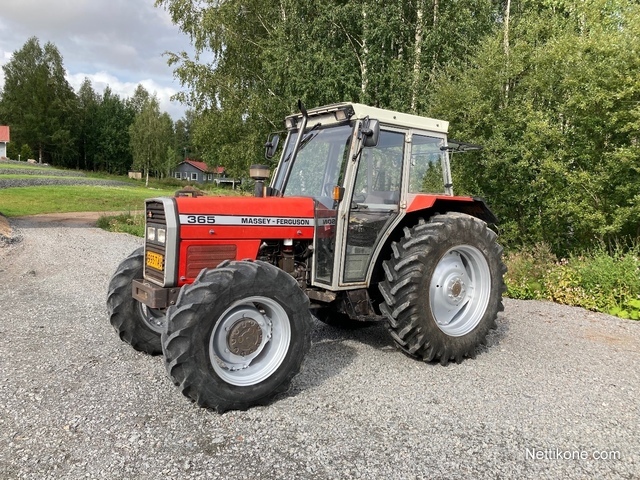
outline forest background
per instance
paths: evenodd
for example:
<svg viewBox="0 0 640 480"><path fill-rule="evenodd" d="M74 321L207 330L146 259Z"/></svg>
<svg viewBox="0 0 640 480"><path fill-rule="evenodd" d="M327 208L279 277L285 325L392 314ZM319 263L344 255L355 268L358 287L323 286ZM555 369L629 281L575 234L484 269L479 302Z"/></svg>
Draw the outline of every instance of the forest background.
<svg viewBox="0 0 640 480"><path fill-rule="evenodd" d="M269 132L283 129L283 117L293 112L298 98L310 107L347 100L449 120L451 137L485 146L480 152L453 156L454 192L485 197L499 218L501 241L511 250L538 249L558 258L602 248L620 252L637 251L640 228L640 2L625 0L400 0L395 2L322 0L313 2L248 0L207 1L189 0L156 0L192 42L196 53L170 52L166 55L184 89L177 97L188 106L186 117L175 122L159 109L157 99L140 87L132 98L122 99L108 91L97 95L88 81L75 93L65 80L61 54L49 42L42 48L34 36L4 67L6 82L0 98L0 122L12 125L11 156L35 155L56 166L121 173L135 167L163 177L185 156L197 157L212 166L224 166L231 176L246 175L249 164L264 162L262 146Z"/></svg>

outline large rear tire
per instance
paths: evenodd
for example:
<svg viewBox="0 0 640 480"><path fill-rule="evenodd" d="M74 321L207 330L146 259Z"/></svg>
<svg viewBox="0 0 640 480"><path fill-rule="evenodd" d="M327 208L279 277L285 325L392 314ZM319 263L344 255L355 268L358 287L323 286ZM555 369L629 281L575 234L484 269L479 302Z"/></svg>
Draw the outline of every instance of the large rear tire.
<svg viewBox="0 0 640 480"><path fill-rule="evenodd" d="M166 326L166 318L164 310L149 308L136 300L132 296L132 280L143 278L143 271L144 249L141 247L130 254L118 267L111 279L109 285L107 299L107 304L110 322L118 334L121 340L129 344L136 350L155 355L162 353L162 349L160 337L162 332Z"/></svg>
<svg viewBox="0 0 640 480"><path fill-rule="evenodd" d="M403 239L392 244L393 257L383 263L386 278L378 285L385 301L380 307L387 319L390 333L399 348L409 355L427 361L438 361L445 366L451 359L459 363L465 357L474 356L477 348L485 344L489 331L495 327L498 312L503 310L502 294L506 289L503 279L506 268L502 261L502 248L496 242L496 234L488 228L485 222L465 214L452 212L444 215L434 215L428 223L422 220L412 228L405 228Z"/></svg>
<svg viewBox="0 0 640 480"><path fill-rule="evenodd" d="M203 270L192 285L184 287L175 306L170 308L167 331L161 336L167 372L184 395L195 401L198 405L214 409L221 413L233 409L243 410L253 406L266 404L277 395L287 391L294 376L300 371L302 362L310 347L311 327L309 300L292 277L283 271L265 262L235 261L222 263L217 269Z"/></svg>

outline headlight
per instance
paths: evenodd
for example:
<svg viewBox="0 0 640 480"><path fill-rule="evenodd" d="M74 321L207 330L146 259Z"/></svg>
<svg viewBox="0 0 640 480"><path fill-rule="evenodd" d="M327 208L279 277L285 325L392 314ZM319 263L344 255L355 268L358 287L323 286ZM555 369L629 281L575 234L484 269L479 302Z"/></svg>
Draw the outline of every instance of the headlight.
<svg viewBox="0 0 640 480"><path fill-rule="evenodd" d="M155 241L156 237L156 231L155 227L147 227L147 241Z"/></svg>
<svg viewBox="0 0 640 480"><path fill-rule="evenodd" d="M166 230L161 228L158 228L157 231L157 241L162 244L164 245L166 240Z"/></svg>

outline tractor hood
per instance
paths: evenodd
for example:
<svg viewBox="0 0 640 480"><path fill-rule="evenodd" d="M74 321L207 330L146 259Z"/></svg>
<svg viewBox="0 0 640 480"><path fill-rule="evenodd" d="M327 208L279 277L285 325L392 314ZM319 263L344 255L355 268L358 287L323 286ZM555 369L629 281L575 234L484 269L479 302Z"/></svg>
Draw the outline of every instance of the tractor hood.
<svg viewBox="0 0 640 480"><path fill-rule="evenodd" d="M179 197L175 199L182 238L233 238L260 239L281 238L309 239L313 238L314 216L314 199L307 197L196 197Z"/></svg>

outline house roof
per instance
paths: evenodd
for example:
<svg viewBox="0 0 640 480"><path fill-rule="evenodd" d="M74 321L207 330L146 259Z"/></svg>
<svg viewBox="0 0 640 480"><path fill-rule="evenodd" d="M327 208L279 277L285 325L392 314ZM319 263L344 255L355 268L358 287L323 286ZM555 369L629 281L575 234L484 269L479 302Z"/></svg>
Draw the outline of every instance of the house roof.
<svg viewBox="0 0 640 480"><path fill-rule="evenodd" d="M10 140L10 127L8 126L0 126L0 142L9 142Z"/></svg>
<svg viewBox="0 0 640 480"><path fill-rule="evenodd" d="M209 170L208 166L206 163L198 161L192 160L187 159L181 163L186 163L203 172L208 172Z"/></svg>
<svg viewBox="0 0 640 480"><path fill-rule="evenodd" d="M213 173L221 175L225 173L225 167L220 166L212 167L211 168L204 162L187 159L179 164L186 164L190 165L199 170L203 172L209 173Z"/></svg>

